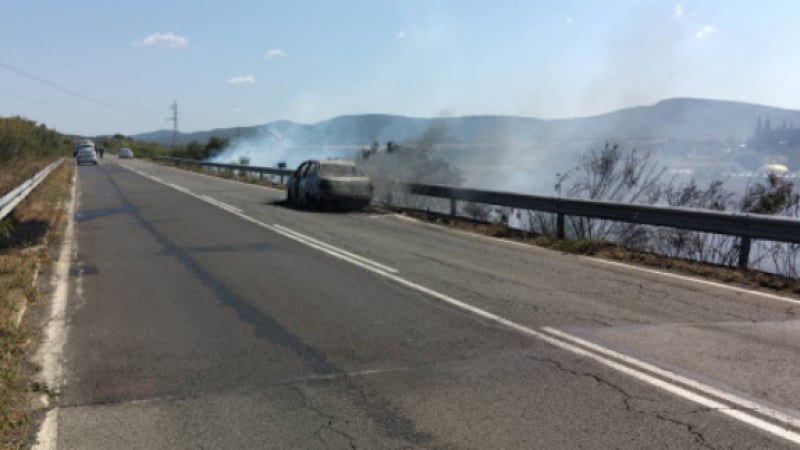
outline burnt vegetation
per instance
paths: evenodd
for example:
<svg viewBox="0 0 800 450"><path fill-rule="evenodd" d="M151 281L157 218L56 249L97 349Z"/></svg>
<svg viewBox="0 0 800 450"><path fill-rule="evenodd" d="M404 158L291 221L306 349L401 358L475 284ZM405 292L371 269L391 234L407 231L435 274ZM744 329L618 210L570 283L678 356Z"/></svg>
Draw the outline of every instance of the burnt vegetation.
<svg viewBox="0 0 800 450"><path fill-rule="evenodd" d="M463 177L459 170L433 154L432 146L426 142L408 145L403 145L388 141L384 147L375 141L369 148L364 149L357 155L356 162L359 168L372 178L375 186L374 198L381 202L388 204L399 204L418 209L443 208L444 200L427 198L409 194L398 186L396 182L403 182L460 186L463 182Z"/></svg>
<svg viewBox="0 0 800 450"><path fill-rule="evenodd" d="M558 174L554 190L557 196L612 202L641 204L794 217L798 217L800 210L800 195L794 181L771 172L764 181L750 184L741 197L726 189L724 180L712 180L705 187L693 179L679 184L675 178L665 178L665 169L658 164L652 153L640 153L635 150L624 150L616 144L607 144L601 151L588 151L577 166L562 174ZM632 250L730 267L736 263L739 252L739 241L737 237L670 228L631 224L580 217L567 217L567 237L576 240L611 243ZM800 278L797 262L800 255L800 246L793 244L756 241L751 257L751 264L783 276ZM555 235L555 220L552 214L529 211L515 211L517 224L528 231L548 235Z"/></svg>

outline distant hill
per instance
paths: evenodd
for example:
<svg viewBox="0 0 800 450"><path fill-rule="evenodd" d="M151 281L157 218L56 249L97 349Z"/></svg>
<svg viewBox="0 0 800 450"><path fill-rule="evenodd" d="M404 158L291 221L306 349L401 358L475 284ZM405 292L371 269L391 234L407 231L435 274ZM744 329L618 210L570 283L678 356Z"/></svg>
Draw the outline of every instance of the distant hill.
<svg viewBox="0 0 800 450"><path fill-rule="evenodd" d="M340 116L311 125L299 124L289 121L277 121L258 126L218 129L189 133L181 133L178 137L179 142L187 143L193 140L204 141L213 135L234 139L241 138L270 137L299 144L326 145L367 145L373 141L384 142L391 140L398 142L426 141L443 144L468 143L547 141L567 139L590 140L672 139L677 140L706 139L746 139L752 135L758 119L769 119L773 126L788 125L800 126L800 111L740 102L686 98L675 98L661 101L653 105L633 107L595 116L567 119L542 119L514 116L473 116L438 118L414 118L401 116L374 114ZM132 136L139 140L170 144L173 133L167 129Z"/></svg>

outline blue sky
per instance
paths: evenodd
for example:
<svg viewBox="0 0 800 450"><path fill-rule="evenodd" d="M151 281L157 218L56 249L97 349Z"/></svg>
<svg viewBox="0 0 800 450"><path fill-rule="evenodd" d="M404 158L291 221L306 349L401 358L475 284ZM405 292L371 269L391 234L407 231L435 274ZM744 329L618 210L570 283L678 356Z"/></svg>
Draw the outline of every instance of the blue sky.
<svg viewBox="0 0 800 450"><path fill-rule="evenodd" d="M122 132L128 134L168 127L169 105L177 99L182 131L260 124L281 119L310 123L342 114L383 113L422 116L488 114L509 114L548 118L589 115L677 96L687 96L739 100L800 109L800 62L795 58L800 37L800 1L590 1L586 0L536 1L349 0L276 2L264 1L88 1L0 0L0 116L21 115L68 132L90 134Z"/></svg>

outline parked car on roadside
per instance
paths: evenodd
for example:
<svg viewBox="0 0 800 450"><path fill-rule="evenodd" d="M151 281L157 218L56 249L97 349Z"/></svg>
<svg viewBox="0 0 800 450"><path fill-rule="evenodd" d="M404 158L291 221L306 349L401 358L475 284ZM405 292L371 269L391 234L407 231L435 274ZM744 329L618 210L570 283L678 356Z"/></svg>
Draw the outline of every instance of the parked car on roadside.
<svg viewBox="0 0 800 450"><path fill-rule="evenodd" d="M134 153L133 152L130 148L125 147L121 148L121 149L118 154L118 158L123 159L129 159L134 157Z"/></svg>
<svg viewBox="0 0 800 450"><path fill-rule="evenodd" d="M371 201L373 190L373 186L369 177L359 170L353 161L331 160L310 160L302 163L290 178L287 187L287 199L289 203L306 206L328 206L360 209L366 207Z"/></svg>
<svg viewBox="0 0 800 450"><path fill-rule="evenodd" d="M83 147L78 150L75 157L78 165L87 164L98 165L97 156L94 147L91 147Z"/></svg>

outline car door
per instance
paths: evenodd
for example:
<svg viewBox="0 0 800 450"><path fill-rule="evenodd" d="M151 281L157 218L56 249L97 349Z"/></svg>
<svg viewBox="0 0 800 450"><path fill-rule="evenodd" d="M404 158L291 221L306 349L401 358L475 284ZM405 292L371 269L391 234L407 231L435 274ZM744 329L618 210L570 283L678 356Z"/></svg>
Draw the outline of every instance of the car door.
<svg viewBox="0 0 800 450"><path fill-rule="evenodd" d="M309 162L303 162L295 171L290 179L288 188L294 196L295 200L301 198L299 194L299 183L303 173L307 167Z"/></svg>
<svg viewBox="0 0 800 450"><path fill-rule="evenodd" d="M300 193L300 198L302 202L306 202L306 199L318 197L316 177L318 173L318 162L314 161L308 162L308 164L300 180L300 188L298 192Z"/></svg>

